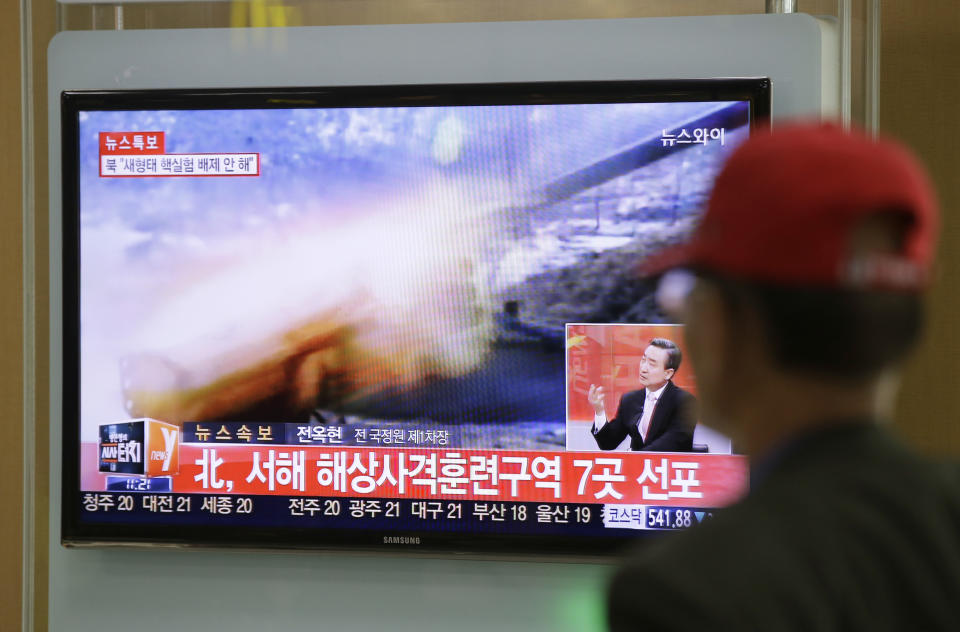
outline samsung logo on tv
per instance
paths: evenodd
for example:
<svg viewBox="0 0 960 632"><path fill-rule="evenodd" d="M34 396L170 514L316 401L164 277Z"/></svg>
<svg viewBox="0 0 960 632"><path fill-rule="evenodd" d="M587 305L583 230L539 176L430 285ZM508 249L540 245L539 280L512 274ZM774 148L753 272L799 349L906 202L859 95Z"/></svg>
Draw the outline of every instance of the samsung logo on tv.
<svg viewBox="0 0 960 632"><path fill-rule="evenodd" d="M393 544L416 545L422 544L419 536L383 536L383 544Z"/></svg>

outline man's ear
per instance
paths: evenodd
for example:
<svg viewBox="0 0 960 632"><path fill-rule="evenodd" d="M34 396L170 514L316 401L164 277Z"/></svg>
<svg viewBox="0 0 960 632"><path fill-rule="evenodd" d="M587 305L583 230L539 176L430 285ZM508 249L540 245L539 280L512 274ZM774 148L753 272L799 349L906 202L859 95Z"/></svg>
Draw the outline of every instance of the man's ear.
<svg viewBox="0 0 960 632"><path fill-rule="evenodd" d="M711 349L709 360L715 363L714 369L717 373L720 388L728 389L735 384L745 384L762 377L771 367L771 352L766 332L766 327L758 308L749 294L739 292L737 288L729 289L709 284L704 292L702 320Z"/></svg>
<svg viewBox="0 0 960 632"><path fill-rule="evenodd" d="M665 370L665 374L667 381L671 380L675 373L674 369L670 368Z"/></svg>
<svg viewBox="0 0 960 632"><path fill-rule="evenodd" d="M707 282L699 281L686 306L685 320L689 325L685 332L692 363L699 382L705 378L715 384L725 372L726 355L731 351L728 340L732 338L731 331L731 317L730 312L718 288Z"/></svg>

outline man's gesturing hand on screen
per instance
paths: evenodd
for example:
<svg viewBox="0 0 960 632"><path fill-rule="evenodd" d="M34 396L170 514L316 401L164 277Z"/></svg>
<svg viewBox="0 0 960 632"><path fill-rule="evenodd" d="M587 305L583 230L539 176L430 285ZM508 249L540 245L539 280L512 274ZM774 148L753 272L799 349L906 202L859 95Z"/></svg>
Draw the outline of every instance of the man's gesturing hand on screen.
<svg viewBox="0 0 960 632"><path fill-rule="evenodd" d="M604 395L603 388L591 384L588 394L588 401L593 407L597 415L603 414L605 410L604 405Z"/></svg>

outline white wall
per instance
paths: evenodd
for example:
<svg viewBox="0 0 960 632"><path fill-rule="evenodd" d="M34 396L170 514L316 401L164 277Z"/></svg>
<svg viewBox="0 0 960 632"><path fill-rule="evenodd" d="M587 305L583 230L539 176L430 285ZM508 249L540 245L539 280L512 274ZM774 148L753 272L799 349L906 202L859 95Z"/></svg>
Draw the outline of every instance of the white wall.
<svg viewBox="0 0 960 632"><path fill-rule="evenodd" d="M51 249L51 481L49 586L50 630L95 631L132 628L141 632L179 630L413 630L589 630L601 627L602 587L608 568L601 565L399 557L320 553L217 552L173 550L65 549L59 545L60 454L60 201L59 95L62 90L227 86L313 86L349 84L770 76L773 80L774 116L816 115L835 106L835 92L822 86L835 84L836 63L822 54L836 38L829 28L805 15L756 15L728 17L303 28L249 31L209 30L94 32L60 33L49 49Z"/></svg>

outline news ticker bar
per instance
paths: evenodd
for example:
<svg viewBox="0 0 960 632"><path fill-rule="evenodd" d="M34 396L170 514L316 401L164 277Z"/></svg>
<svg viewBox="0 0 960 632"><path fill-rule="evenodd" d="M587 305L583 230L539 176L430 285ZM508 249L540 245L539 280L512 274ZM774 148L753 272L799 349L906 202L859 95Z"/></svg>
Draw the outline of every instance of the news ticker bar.
<svg viewBox="0 0 960 632"><path fill-rule="evenodd" d="M710 507L725 506L741 497L747 486L747 465L744 456L691 453L621 453L441 448L373 447L326 445L265 445L228 442L210 443L210 435L197 444L182 439L201 439L199 423L185 429L169 423L145 418L101 425L98 443L84 448L82 463L85 490L116 490L118 485L139 485L138 490L154 483L105 479L113 477L169 478L171 491L183 493L333 497L402 498L447 498L451 500L492 500L581 503L603 503ZM259 424L263 437L270 436L286 436L284 424ZM95 460L90 459L89 447L97 451Z"/></svg>
<svg viewBox="0 0 960 632"><path fill-rule="evenodd" d="M220 177L241 176L252 177L260 175L260 155L256 153L196 153L198 154L128 155L100 155L100 176L105 178L114 177Z"/></svg>
<svg viewBox="0 0 960 632"><path fill-rule="evenodd" d="M500 451L335 447L204 446L184 443L176 452L176 459L163 449L125 448L117 454L158 454L156 461L147 461L145 480L160 477L163 456L178 467L165 473L174 492L255 495L388 498L423 497L459 500L492 500L599 503L716 507L731 504L746 492L746 466L744 458L730 455ZM143 464L101 462L103 474L95 474L97 467L88 456L87 461L93 472L85 478L84 489L116 489L116 485L132 485L126 489L156 489L134 476L145 469ZM120 466L135 465L139 471L120 472ZM111 442L99 445L102 452L115 447ZM124 474L134 478L130 481L114 478Z"/></svg>
<svg viewBox="0 0 960 632"><path fill-rule="evenodd" d="M259 152L213 152L167 153L166 131L133 131L99 132L100 177L208 177L259 176L261 163Z"/></svg>
<svg viewBox="0 0 960 632"><path fill-rule="evenodd" d="M429 447L442 447L462 445L457 430L443 429L405 428L392 426L376 427L350 427L336 423L326 424L309 424L282 422L266 422L258 423L234 422L214 423L184 422L181 432L183 443L259 445L319 445L342 446Z"/></svg>
<svg viewBox="0 0 960 632"><path fill-rule="evenodd" d="M90 522L139 524L269 526L302 527L429 530L538 532L543 533L609 533L610 529L657 531L685 529L713 518L715 509L709 508L635 505L491 501L487 502L450 500L317 497L244 496L160 493L148 492L87 492L79 494L83 519Z"/></svg>

